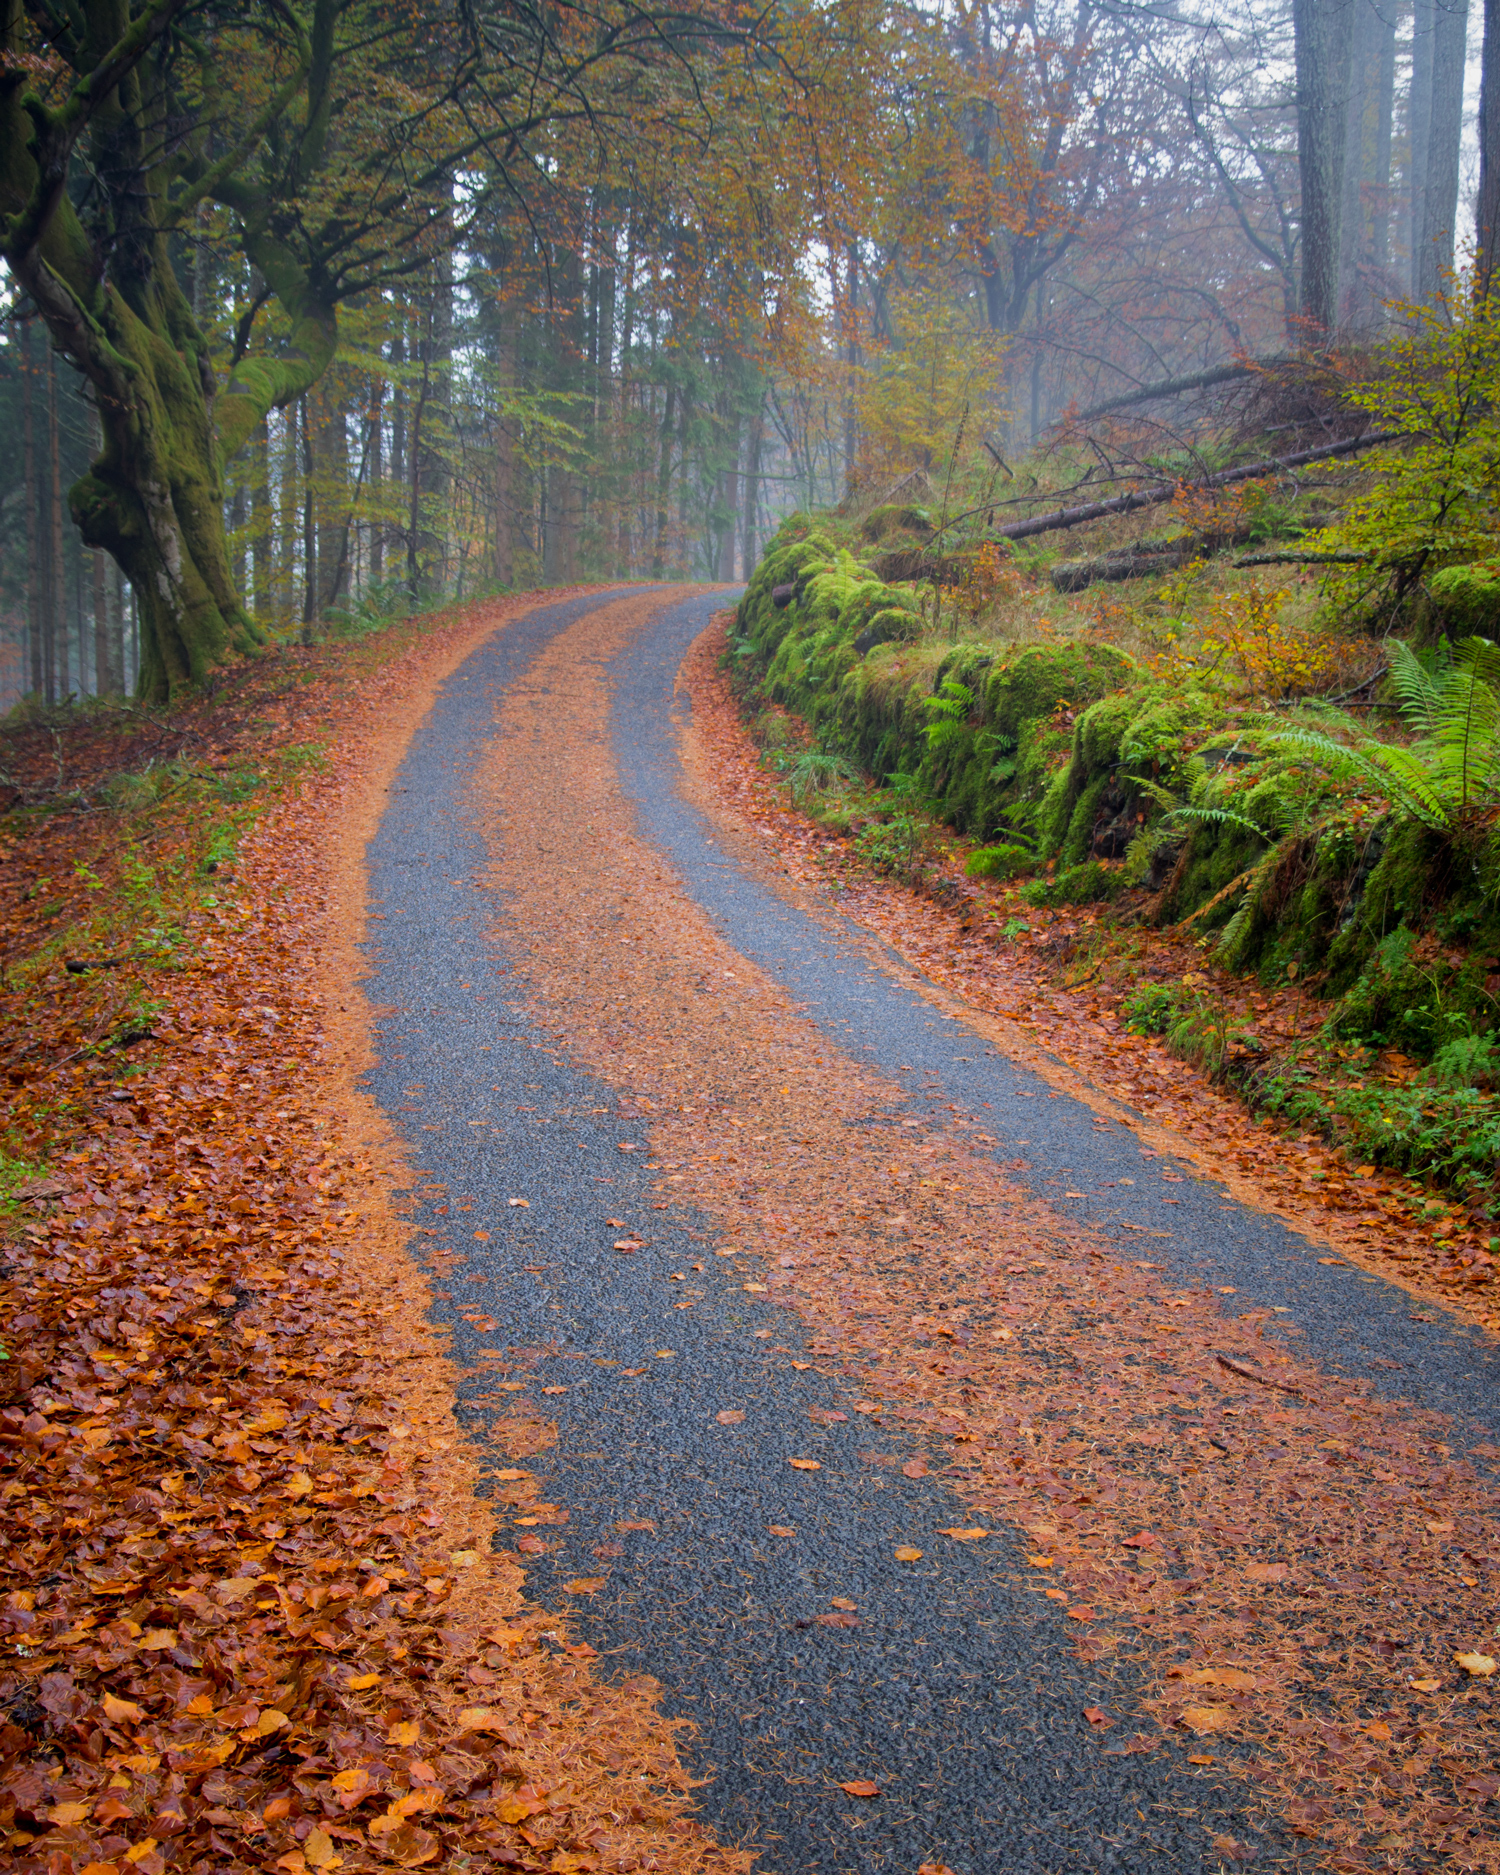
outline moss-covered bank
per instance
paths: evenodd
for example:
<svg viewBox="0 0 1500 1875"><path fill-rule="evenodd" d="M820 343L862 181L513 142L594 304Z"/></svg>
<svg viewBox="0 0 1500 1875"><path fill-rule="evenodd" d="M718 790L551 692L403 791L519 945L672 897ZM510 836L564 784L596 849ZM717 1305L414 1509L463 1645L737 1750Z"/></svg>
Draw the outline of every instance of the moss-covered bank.
<svg viewBox="0 0 1500 1875"><path fill-rule="evenodd" d="M818 743L981 845L970 872L1030 874L1022 892L1033 905L1113 901L1118 918L1192 927L1220 963L1276 984L1295 979L1328 1001L1328 1033L1359 1047L1396 1048L1424 1063L1455 1042L1493 1032L1500 1006L1500 851L1491 826L1433 827L1403 816L1388 798L1289 744L1286 712L1235 706L1191 683L1164 683L1110 644L1068 639L1018 645L949 637L923 616L930 597L910 585L886 584L803 515L782 526L737 608L731 643L742 687L803 717Z"/></svg>

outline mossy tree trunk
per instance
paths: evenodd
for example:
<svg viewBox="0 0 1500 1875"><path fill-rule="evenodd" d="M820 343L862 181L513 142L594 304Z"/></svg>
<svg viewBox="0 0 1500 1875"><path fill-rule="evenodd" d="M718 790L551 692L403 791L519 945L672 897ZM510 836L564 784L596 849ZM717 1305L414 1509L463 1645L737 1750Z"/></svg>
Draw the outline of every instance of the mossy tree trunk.
<svg viewBox="0 0 1500 1875"><path fill-rule="evenodd" d="M55 349L90 381L103 445L90 470L70 491L70 507L86 544L109 552L131 582L140 609L140 694L157 699L266 637L241 605L232 574L224 518L222 465L275 409L313 383L332 358L338 337L334 305L269 233L270 205L239 199L245 247L292 318L292 342L283 356L241 360L220 392L205 337L171 263L167 246L182 209L166 202L167 166L145 152L166 105L145 54L181 11L181 0L165 0L132 16L125 2L89 5L74 64L84 74L61 105L51 106L24 89L28 43L21 0L3 0L5 67L0 74L0 252L37 307ZM75 145L85 127L101 205L85 220L67 186Z"/></svg>

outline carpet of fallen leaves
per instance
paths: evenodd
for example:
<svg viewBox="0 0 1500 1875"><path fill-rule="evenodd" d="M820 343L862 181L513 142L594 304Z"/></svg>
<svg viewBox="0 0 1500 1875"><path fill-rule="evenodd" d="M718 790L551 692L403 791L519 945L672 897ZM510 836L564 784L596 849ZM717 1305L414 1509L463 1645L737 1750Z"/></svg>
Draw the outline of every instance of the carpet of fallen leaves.
<svg viewBox="0 0 1500 1875"><path fill-rule="evenodd" d="M1500 1727L1487 1667L1494 1650L1494 1448L1454 1457L1442 1421L1309 1360L1277 1310L1231 1316L1219 1291L1185 1285L1011 1182L981 1124L844 1056L771 979L731 949L651 846L629 835L632 813L610 765L605 664L644 622L651 600L594 613L559 638L500 712L503 730L480 778L492 825L500 927L540 1021L646 1122L661 1175L658 1211L683 1201L715 1220L717 1259L674 1272L653 1242L650 1216L626 1221L677 1308L725 1282L761 1304L773 1354L782 1310L801 1317L811 1358L844 1389L839 1411L868 1431L860 1463L917 1466L949 1484L957 1502L945 1527L915 1531L896 1559L1017 1528L1029 1542L1023 1574L1039 1611L1104 1671L1119 1663L1120 1701L1079 1715L1106 1752L1176 1751L1204 1777L1248 1780L1330 1868L1500 1869L1493 1808ZM705 786L695 798L718 816L722 844L816 917L828 903L767 862L765 839ZM813 1501L837 1462L812 1420L794 1485ZM705 744L702 687L687 738L690 776L740 759ZM745 1405L743 1436L781 1408L770 1398ZM1212 1845L1224 1862L1253 1859L1254 1844L1223 1838Z"/></svg>
<svg viewBox="0 0 1500 1875"><path fill-rule="evenodd" d="M0 1498L6 1567L0 1602L0 1845L20 1875L162 1875L168 1870L442 1868L744 1870L749 1858L720 1849L690 1818L690 1787L648 1677L608 1686L561 1620L525 1602L522 1570L492 1553L492 1511L474 1497L475 1461L451 1420L452 1376L386 1191L410 1177L353 1078L367 1057L357 977L362 851L388 777L437 680L524 601L508 601L393 631L356 648L291 651L239 669L214 694L173 712L105 711L33 721L8 734L1 913L5 1152L37 1169L6 1214L0 1284ZM205 826L228 824L220 780L252 767L275 792L253 820L239 813L232 857L206 861ZM114 780L171 762L175 778L150 815L124 812ZM322 761L283 759L289 743L324 747Z"/></svg>
<svg viewBox="0 0 1500 1875"><path fill-rule="evenodd" d="M702 783L745 830L772 844L792 877L823 890L835 887L840 911L879 935L925 976L1010 1025L1009 1038L1046 1075L1045 1053L1084 1079L1068 1090L1114 1098L1155 1123L1181 1157L1237 1176L1241 1196L1325 1240L1351 1259L1500 1333L1500 1271L1486 1246L1494 1227L1408 1178L1355 1162L1314 1134L1289 1134L1275 1120L1254 1118L1240 1098L1151 1038L1133 1034L1123 1025L1121 1002L1144 982L1187 982L1223 1005L1231 1028L1251 1026L1269 1051L1283 1052L1318 1030L1320 1005L1293 986L1272 990L1213 967L1188 931L1113 927L1107 915L1088 908L1036 911L1004 888L966 879L962 864L972 848L949 838L933 843L921 893L881 878L860 863L850 840L831 834L796 808L784 783L762 764L719 663L728 617L695 647L689 666ZM1395 1081L1411 1066L1394 1056L1384 1064ZM1010 917L1031 928L1006 937L1001 927Z"/></svg>

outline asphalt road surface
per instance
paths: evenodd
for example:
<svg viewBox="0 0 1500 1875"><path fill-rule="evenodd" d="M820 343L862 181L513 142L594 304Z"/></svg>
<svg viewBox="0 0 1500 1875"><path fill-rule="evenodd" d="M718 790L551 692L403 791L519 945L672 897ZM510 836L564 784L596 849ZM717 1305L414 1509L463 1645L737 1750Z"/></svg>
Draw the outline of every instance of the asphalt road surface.
<svg viewBox="0 0 1500 1875"><path fill-rule="evenodd" d="M767 1534L790 1515L787 1459L807 1447L808 1408L836 1403L828 1361L795 1372L796 1315L778 1314L776 1349L751 1335L745 1295L727 1278L671 1323L672 1360L660 1360L664 1307L644 1259L613 1256L608 1218L646 1218L654 1184L638 1122L620 1119L616 1091L570 1064L507 985L508 959L478 878L486 862L465 790L495 725L496 703L555 635L619 592L550 604L500 630L449 679L410 747L370 854L370 901L385 917L371 948L370 1000L386 1005L371 1084L425 1176L414 1198L461 1366L498 1345L568 1384L548 1405L560 1436L542 1460L548 1497L569 1511L552 1554L528 1559L528 1593L545 1607L563 1606L562 1582L609 1564L604 1590L570 1607L569 1622L617 1671L655 1675L667 1710L694 1723L683 1747L708 1822L779 1875L915 1870L928 1861L959 1872L1218 1869L1217 1834L1248 1845L1257 1869L1294 1866L1299 1847L1252 1791L1217 1773L1191 1774L1172 1753L1111 1756L1079 1715L1086 1706L1129 1701L1129 1668L1081 1665L1048 1607L1016 1587L1020 1538L946 1547L939 1561L896 1565L893 1548L954 1519L959 1505L940 1482L857 1463L860 1424L827 1427L815 1529L803 1502L796 1543ZM1460 1417L1454 1443L1500 1432L1495 1353L1445 1316L1415 1324L1404 1292L1319 1265L1316 1248L1202 1180L1168 1183L1124 1128L1100 1132L1090 1110L1066 1097L1035 1101L1007 1124L1004 1098L1037 1082L870 960L868 939L843 945L724 857L707 823L679 795L671 684L684 651L725 599L663 596L663 606L616 664L612 751L639 825L736 949L779 981L850 1056L918 1081L936 1116L985 1101L999 1159L1025 1154L1030 1182L1132 1176L1088 1221L1107 1232L1114 1218L1168 1232L1151 1252L1186 1278L1235 1286L1238 1307L1286 1307L1303 1353L1372 1381L1369 1361L1398 1360L1401 1397ZM675 1212L667 1248L686 1260L713 1248L710 1224ZM497 1408L482 1377L460 1394L460 1416L482 1442ZM503 1220L482 1249L444 1188ZM730 1437L704 1405L755 1406L755 1437ZM835 1595L858 1605L858 1626L821 1621ZM878 1803L851 1797L839 1786L863 1777L880 1783ZM517 1087L551 1124L517 1114Z"/></svg>

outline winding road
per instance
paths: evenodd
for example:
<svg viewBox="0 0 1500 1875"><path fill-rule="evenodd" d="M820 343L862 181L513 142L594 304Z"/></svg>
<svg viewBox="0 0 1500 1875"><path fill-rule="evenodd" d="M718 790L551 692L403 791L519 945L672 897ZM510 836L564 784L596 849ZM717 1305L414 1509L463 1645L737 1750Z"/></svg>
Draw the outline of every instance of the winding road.
<svg viewBox="0 0 1500 1875"><path fill-rule="evenodd" d="M370 1002L383 1007L372 1087L418 1167L411 1220L463 1378L459 1416L491 1456L497 1511L539 1604L561 1610L610 1672L653 1675L666 1711L692 1722L683 1747L708 1822L776 1872L1178 1870L1295 1866L1306 1849L1232 1756L1138 1747L1139 1702L1161 1676L1147 1622L1080 1649L1081 1618L1049 1581L1036 1532L968 1469L966 1438L880 1388L899 1351L1028 1346L1085 1416L1122 1382L1120 1369L1050 1330L1048 1308L1098 1303L1107 1270L1124 1297L1175 1291L1225 1357L1185 1382L1138 1463L1159 1474L1263 1447L1251 1420L1267 1397L1232 1340L1253 1318L1288 1400L1311 1397L1310 1371L1342 1398L1450 1420L1443 1452L1500 1434L1496 1351L1476 1332L1319 1256L1319 1247L1153 1151L1096 1102L1063 1095L831 909L806 902L716 814L684 760L683 656L730 595L633 588L541 605L498 631L448 680L406 755L370 855ZM1005 1408L972 1361L936 1362L955 1419ZM926 1196L993 1253L946 1268L949 1236ZM877 1290L861 1289L864 1243L885 1245ZM923 1283L937 1287L927 1312L891 1300ZM1193 1569L1187 1545L1158 1581ZM879 1177L912 1200L870 1197Z"/></svg>

